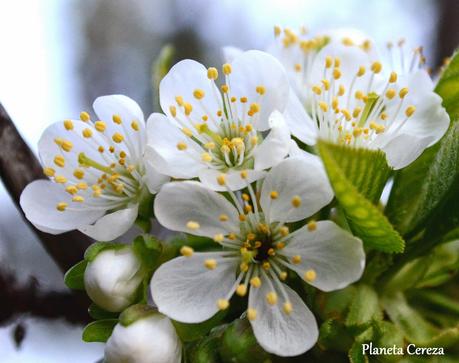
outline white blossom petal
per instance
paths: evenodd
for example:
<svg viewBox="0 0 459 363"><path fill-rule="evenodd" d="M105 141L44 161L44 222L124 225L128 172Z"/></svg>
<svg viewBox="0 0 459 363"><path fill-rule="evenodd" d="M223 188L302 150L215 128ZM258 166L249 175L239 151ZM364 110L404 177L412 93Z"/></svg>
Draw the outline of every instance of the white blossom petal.
<svg viewBox="0 0 459 363"><path fill-rule="evenodd" d="M189 257L178 257L162 265L155 271L150 286L153 299L160 312L175 320L187 323L198 323L208 319L218 312L217 300L226 298L229 293L231 297L236 279L237 262L222 256L218 253L195 253ZM214 269L207 269L204 264L207 259L214 259L218 262Z"/></svg>
<svg viewBox="0 0 459 363"><path fill-rule="evenodd" d="M261 286L257 288L252 287L249 296L249 308L256 310L256 318L251 323L255 336L260 345L268 352L281 356L294 356L302 354L311 348L316 342L318 338L318 328L314 316L295 291L286 285L282 286L286 296L284 297L280 290L266 276L262 275ZM275 292L278 297L277 304L273 305L268 304L266 297L269 292ZM289 315L283 309L284 302L289 302L293 308Z"/></svg>
<svg viewBox="0 0 459 363"><path fill-rule="evenodd" d="M217 234L233 232L239 230L239 222L237 209L223 196L207 188L199 182L186 181L184 182L172 182L164 185L156 196L154 207L155 215L158 221L165 227L172 230L191 233L195 235L204 236L212 238ZM223 214L227 217L223 222L220 218Z"/></svg>
<svg viewBox="0 0 459 363"><path fill-rule="evenodd" d="M124 234L133 226L138 214L138 203L105 215L99 219L93 224L84 225L77 228L83 233L98 241L110 241Z"/></svg>
<svg viewBox="0 0 459 363"><path fill-rule="evenodd" d="M333 193L322 165L319 158L311 154L304 154L303 156L290 158L286 159L271 169L264 181L262 188L260 202L263 210L271 222L277 221L292 222L304 219L313 214L329 203L333 197ZM295 207L291 204L294 198L300 200L300 205ZM279 195L276 199L271 198L271 192L275 191Z"/></svg>
<svg viewBox="0 0 459 363"><path fill-rule="evenodd" d="M161 186L171 179L167 176L158 172L155 166L150 161L145 161L145 174L143 179L148 188L149 192L153 194L156 194Z"/></svg>
<svg viewBox="0 0 459 363"><path fill-rule="evenodd" d="M228 188L233 191L236 191L247 187L247 184L258 180L262 178L266 175L266 172L262 170L254 170L248 169L243 171L247 174L245 178L241 178L241 171L235 170L230 170L226 172L222 173L222 171L214 169L204 169L199 172L199 178L202 183L213 190L218 191L227 191L227 187ZM226 185L221 185L217 182L217 178L224 173L226 181Z"/></svg>
<svg viewBox="0 0 459 363"><path fill-rule="evenodd" d="M307 225L303 227L299 230L294 232L293 237L288 241L287 245L281 252L283 256L290 257L298 255L302 258L300 264L291 264L290 268L294 270L304 279L305 272L312 270L315 274L315 278L307 282L323 291L331 291L343 288L360 279L364 269L365 261L365 254L363 248L362 241L339 227L334 223L330 221L320 221L316 223L316 230L309 230Z"/></svg>
<svg viewBox="0 0 459 363"><path fill-rule="evenodd" d="M237 47L231 46L226 46L222 48L223 58L225 62L232 62L236 57L240 56L243 52L243 50Z"/></svg>

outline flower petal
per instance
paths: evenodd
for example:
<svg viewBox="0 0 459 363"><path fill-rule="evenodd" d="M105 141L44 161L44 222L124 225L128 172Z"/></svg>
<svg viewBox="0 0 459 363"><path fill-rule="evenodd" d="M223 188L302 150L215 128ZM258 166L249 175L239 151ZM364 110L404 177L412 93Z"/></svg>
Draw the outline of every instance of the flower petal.
<svg viewBox="0 0 459 363"><path fill-rule="evenodd" d="M165 227L171 230L192 233L196 235L213 238L216 234L233 232L238 231L239 227L238 213L236 208L223 196L207 188L199 182L186 181L184 182L172 182L164 185L156 196L154 207L155 215L158 221ZM228 218L224 221L219 220L221 215L226 215ZM190 221L196 223L190 228L188 227Z"/></svg>
<svg viewBox="0 0 459 363"><path fill-rule="evenodd" d="M143 179L147 186L150 193L155 194L158 192L160 187L164 184L170 180L171 179L167 176L158 172L154 165L150 162L149 161L145 161L145 169L146 169L144 178Z"/></svg>
<svg viewBox="0 0 459 363"><path fill-rule="evenodd" d="M79 231L98 241L110 241L124 234L133 226L138 214L138 204L136 204L131 206L106 215L99 219L94 224L90 224L79 227Z"/></svg>
<svg viewBox="0 0 459 363"><path fill-rule="evenodd" d="M307 282L323 291L331 291L343 288L360 279L364 269L365 261L365 254L363 248L362 241L339 227L334 223L330 221L320 221L316 223L316 229L310 231L307 225L294 232L293 236L282 251L282 255L290 258L296 255L301 256L301 263L297 264L291 264L291 268L294 270L303 278L306 271L313 270L315 273L315 279L311 280L307 280Z"/></svg>
<svg viewBox="0 0 459 363"><path fill-rule="evenodd" d="M287 298L293 309L289 314L285 313L283 309L283 305L286 301L279 288L276 289L276 286L262 273L261 286L257 288L252 287L249 296L249 308L256 310L256 318L250 322L256 338L260 345L268 352L281 356L294 356L302 354L311 348L316 342L318 338L318 330L316 320L311 312L296 292L286 285L282 286ZM278 297L278 302L274 305L267 304L266 295L274 290Z"/></svg>
<svg viewBox="0 0 459 363"><path fill-rule="evenodd" d="M254 167L257 170L261 170L266 169L278 164L281 161L287 156L290 148L290 134L282 114L278 111L274 111L270 116L269 120L271 129L268 135L261 144L257 146L253 154L255 162Z"/></svg>
<svg viewBox="0 0 459 363"><path fill-rule="evenodd" d="M222 48L223 58L225 62L231 62L237 57L241 55L244 51L241 49L237 47L231 46L226 46Z"/></svg>
<svg viewBox="0 0 459 363"><path fill-rule="evenodd" d="M287 104L289 93L289 87L287 75L279 61L267 53L255 50L251 50L243 53L232 61L232 72L229 77L230 95L238 98L247 97L248 104L257 103L260 105L260 112L255 115L256 119L255 125L258 130L267 130L269 127L269 117L274 110L278 110L283 112ZM248 117L243 111L244 107L238 107L238 113L241 120ZM258 94L256 88L262 86L266 89L263 95Z"/></svg>
<svg viewBox="0 0 459 363"><path fill-rule="evenodd" d="M160 173L171 176L175 178L182 178L186 179L196 177L201 169L207 166L199 160L202 150L200 146L188 137L163 114L153 113L149 118L147 122L148 144L146 155L146 159L151 162ZM177 146L180 142L186 144L186 150L179 150Z"/></svg>
<svg viewBox="0 0 459 363"><path fill-rule="evenodd" d="M261 170L244 170L247 174L245 179L241 178L241 171L235 170L229 170L228 172L222 173L221 171L214 169L204 169L199 172L199 178L202 183L213 190L218 191L227 191L227 187L228 188L233 191L239 190L243 188L247 187L247 183L251 183L258 180L262 178L266 175L266 172ZM226 176L226 185L220 185L217 181L217 177L223 174Z"/></svg>
<svg viewBox="0 0 459 363"><path fill-rule="evenodd" d="M88 210L84 208L84 204L76 203L72 203L70 195L64 191L62 187L50 181L44 180L37 180L27 185L23 191L20 198L20 205L24 212L27 219L38 229L48 233L57 234L76 229L85 224L92 223L105 213L105 211L98 211ZM60 202L65 202L75 210L57 211L56 206Z"/></svg>
<svg viewBox="0 0 459 363"><path fill-rule="evenodd" d="M267 175L265 179L262 187L260 203L264 212L268 215L271 222L279 221L292 222L304 219L316 212L330 202L333 197L333 193L320 160L315 156L311 154L304 154L303 156L290 158L286 159L273 168ZM300 197L300 206L294 208L291 201L296 197ZM273 190L279 195L276 199L272 199L270 195Z"/></svg>
<svg viewBox="0 0 459 363"><path fill-rule="evenodd" d="M150 286L153 299L160 312L175 320L187 323L198 323L208 319L218 312L217 301L226 297L234 287L236 279L236 271L237 265L235 261L222 257L217 253L195 253L189 257L178 257L160 266L154 274ZM209 269L204 266L205 259L217 259L217 265L215 269Z"/></svg>

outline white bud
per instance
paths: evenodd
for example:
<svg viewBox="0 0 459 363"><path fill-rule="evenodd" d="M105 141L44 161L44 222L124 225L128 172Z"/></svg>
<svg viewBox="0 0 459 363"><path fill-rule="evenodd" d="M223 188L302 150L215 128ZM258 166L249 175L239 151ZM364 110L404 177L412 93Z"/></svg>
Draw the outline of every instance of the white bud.
<svg viewBox="0 0 459 363"><path fill-rule="evenodd" d="M143 274L141 270L141 263L135 255L130 247L127 246L121 249L112 249L104 250L97 255L94 260L88 263L84 275L85 289L89 297L99 306L107 311L116 312L120 312L133 303L136 297L136 293L139 287L142 282Z"/></svg>
<svg viewBox="0 0 459 363"><path fill-rule="evenodd" d="M111 336L107 342L105 349L105 363L180 363L182 348L181 343L171 322L168 318L158 312L154 314L140 319L125 327L120 322L116 325Z"/></svg>

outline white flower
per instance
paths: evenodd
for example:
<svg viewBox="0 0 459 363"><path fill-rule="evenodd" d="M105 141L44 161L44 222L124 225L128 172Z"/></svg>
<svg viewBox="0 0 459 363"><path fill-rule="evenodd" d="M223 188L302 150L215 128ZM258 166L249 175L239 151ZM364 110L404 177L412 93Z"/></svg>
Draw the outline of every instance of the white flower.
<svg viewBox="0 0 459 363"><path fill-rule="evenodd" d="M170 320L166 317L158 313L153 314L142 318L126 326L119 323L115 326L114 330L105 347L105 363L181 363L182 348L181 343Z"/></svg>
<svg viewBox="0 0 459 363"><path fill-rule="evenodd" d="M292 134L305 143L313 145L318 138L341 144L372 149L379 149L385 152L389 165L395 169L403 168L416 159L424 149L438 141L446 131L449 125L449 117L441 104L442 100L433 90L433 83L427 72L421 69L401 75L394 72L384 72L383 64L378 61L369 61L369 56L357 48L334 44L323 48L316 57L311 74L310 86L311 94L308 111L303 117L286 118ZM301 113L301 105L295 103L296 113Z"/></svg>
<svg viewBox="0 0 459 363"><path fill-rule="evenodd" d="M88 113L82 112L80 116L81 120L67 120L53 124L46 129L39 142L39 154L45 173L52 181L39 180L31 183L23 190L20 202L26 216L38 229L50 233L57 234L76 229L98 240L111 240L125 233L132 225L136 219L141 198L148 190L153 193L168 179L156 171L150 163L144 163L143 158L146 140L144 117L140 107L130 98L120 95L97 97L93 106L98 117L97 121L91 121Z"/></svg>
<svg viewBox="0 0 459 363"><path fill-rule="evenodd" d="M84 277L85 289L89 297L99 306L107 311L116 312L122 311L134 302L139 287L142 282L143 276L141 263L132 250L130 246L126 246L119 248L111 248L100 251L93 261L89 262L85 270Z"/></svg>
<svg viewBox="0 0 459 363"><path fill-rule="evenodd" d="M295 291L282 282L287 278L288 270L294 271L307 282L324 291L340 289L359 279L363 271L365 257L361 241L329 221L312 222L296 231L290 231L286 223L298 221L312 215L332 200L333 195L320 161L314 155L286 159L270 170L258 190L254 190L246 180L247 192L228 192L233 202L197 182L190 181L165 184L156 198L155 214L161 224L170 229L212 238L225 249L217 252L194 253L190 247L183 247L181 251L183 255L164 264L155 272L151 284L152 296L160 311L173 319L188 323L204 322L220 309L226 309L233 293L244 296L249 292L247 316L250 321L257 339L266 351L282 356L291 356L300 354L311 348L317 340L318 332L315 318Z"/></svg>
<svg viewBox="0 0 459 363"><path fill-rule="evenodd" d="M234 190L243 188L246 184L238 177L240 170L247 170L247 179L251 182L262 177L267 169L275 165L288 155L290 136L281 114L285 109L290 97L295 97L290 91L287 77L282 66L274 57L259 51L249 51L239 55L231 63L223 64L220 91L216 85L219 71L215 68L207 69L201 64L191 60L185 60L176 64L164 78L160 85L160 104L167 117L161 114L153 114L147 122L148 136L148 156L161 172L174 178L187 179L198 177L202 182L215 190L226 190L216 182L216 176L223 173L227 174L227 185ZM269 131L267 137L262 131Z"/></svg>

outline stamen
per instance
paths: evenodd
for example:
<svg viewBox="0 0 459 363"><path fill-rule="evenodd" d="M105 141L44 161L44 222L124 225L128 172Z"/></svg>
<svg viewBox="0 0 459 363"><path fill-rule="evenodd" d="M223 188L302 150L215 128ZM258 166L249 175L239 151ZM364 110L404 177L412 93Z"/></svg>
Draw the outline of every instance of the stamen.
<svg viewBox="0 0 459 363"><path fill-rule="evenodd" d="M188 246L183 246L182 248L181 246L180 252L183 256L187 257L191 257L192 256L194 252L193 248L192 248Z"/></svg>

